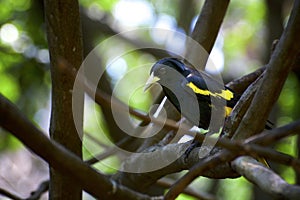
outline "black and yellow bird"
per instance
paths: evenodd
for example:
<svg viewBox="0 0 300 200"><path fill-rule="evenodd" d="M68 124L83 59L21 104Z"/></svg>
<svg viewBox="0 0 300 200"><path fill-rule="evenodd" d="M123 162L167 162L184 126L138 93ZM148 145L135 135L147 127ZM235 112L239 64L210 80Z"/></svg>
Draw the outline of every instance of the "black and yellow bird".
<svg viewBox="0 0 300 200"><path fill-rule="evenodd" d="M240 97L240 95L235 94L232 90L214 79L207 74L199 71L185 64L180 60L176 58L164 58L155 63L152 67L150 73L150 77L147 82L145 88L150 87L154 82L158 82L162 86L163 90L169 101L176 107L178 111L194 125L204 129L216 129L213 131L219 131L222 122L224 122L224 118L228 116ZM215 122L220 122L218 126ZM209 123L213 120L214 123Z"/></svg>
<svg viewBox="0 0 300 200"><path fill-rule="evenodd" d="M166 96L182 115L190 121L193 125L207 130L211 133L218 133L222 127L225 118L230 114L232 109L239 100L240 96L230 89L207 74L199 71L185 64L180 60L176 58L164 58L155 63L152 67L150 72L150 76L146 84L145 89L149 88L153 83L157 82L161 85ZM188 148L185 154L187 157L192 149L200 143L194 140L190 148ZM262 158L258 158L260 161L268 166L267 162ZM266 125L266 129L270 129L270 125Z"/></svg>

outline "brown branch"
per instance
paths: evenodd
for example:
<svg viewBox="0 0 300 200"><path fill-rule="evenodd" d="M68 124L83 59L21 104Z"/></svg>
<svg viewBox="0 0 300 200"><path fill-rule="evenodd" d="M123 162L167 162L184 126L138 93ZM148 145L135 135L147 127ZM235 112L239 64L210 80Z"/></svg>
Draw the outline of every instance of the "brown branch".
<svg viewBox="0 0 300 200"><path fill-rule="evenodd" d="M272 195L276 199L299 199L300 193L300 186L291 185L286 182L278 175L271 170L255 160L252 157L243 156L236 159L232 162L232 167L238 172L250 181L255 184L261 189L266 192Z"/></svg>
<svg viewBox="0 0 300 200"><path fill-rule="evenodd" d="M225 85L230 88L238 94L243 94L245 91L249 86L252 83L265 71L266 67L264 66L251 73L243 76L234 80L233 80L227 84Z"/></svg>
<svg viewBox="0 0 300 200"><path fill-rule="evenodd" d="M252 136L252 137L245 140L245 143L253 143L258 144L263 146L267 146L272 144L276 142L285 137L294 135L299 134L300 134L300 120L293 122L284 126L280 127L270 130L266 130L260 134Z"/></svg>
<svg viewBox="0 0 300 200"><path fill-rule="evenodd" d="M5 129L11 133L30 149L50 164L51 167L68 177L89 193L100 199L134 199L138 198L143 199L151 199L146 195L137 193L121 185L116 184L106 176L99 173L84 162L71 152L59 144L54 141L49 140L46 135L36 128L13 104L0 94L0 125Z"/></svg>
<svg viewBox="0 0 300 200"><path fill-rule="evenodd" d="M237 139L244 139L256 134L260 132L264 129L264 125L267 120L269 114L281 91L283 85L292 66L300 52L299 45L300 47L300 41L298 38L300 30L300 2L297 0L294 4L290 18L288 24L281 37L279 42L276 46L276 48L267 67L262 83L255 96L245 116L236 132Z"/></svg>
<svg viewBox="0 0 300 200"><path fill-rule="evenodd" d="M185 55L185 59L195 66L199 67L198 69L204 70L205 64L212 49L216 39L219 32L220 27L224 18L230 0L224 0L220 1L216 0L206 0L204 4L200 14L198 18L194 29L191 36L194 41L190 42L189 40L187 43L187 54ZM194 42L195 41L197 42L204 48L205 52L199 52L199 49L195 47Z"/></svg>
<svg viewBox="0 0 300 200"><path fill-rule="evenodd" d="M178 4L177 10L178 10L178 17L177 23L179 27L182 27L186 34L189 34L190 30L191 23L193 19L196 14L196 3L198 3L194 0L180 0Z"/></svg>
<svg viewBox="0 0 300 200"><path fill-rule="evenodd" d="M234 108L230 114L230 116L226 118L225 124L223 129L223 133L225 137L229 138L233 138L231 137L235 135L234 134L239 125L248 109L260 83L261 83L261 77L263 76L261 76L257 78L256 81L251 84L243 94Z"/></svg>

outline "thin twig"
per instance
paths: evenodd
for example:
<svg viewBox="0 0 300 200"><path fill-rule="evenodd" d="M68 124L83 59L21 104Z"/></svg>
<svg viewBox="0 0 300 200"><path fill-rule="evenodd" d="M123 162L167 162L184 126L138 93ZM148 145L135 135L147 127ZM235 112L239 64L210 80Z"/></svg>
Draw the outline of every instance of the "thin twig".
<svg viewBox="0 0 300 200"><path fill-rule="evenodd" d="M214 195L204 192L198 190L197 192L195 191L191 188L185 188L183 191L183 193L191 196L196 198L200 200L214 200L217 198ZM163 180L159 180L157 181L157 185L166 189L170 188L173 184L173 180L168 180L164 178Z"/></svg>
<svg viewBox="0 0 300 200"><path fill-rule="evenodd" d="M88 164L90 165L94 164L102 160L103 160L108 157L113 155L114 153L118 151L119 146L122 146L130 141L131 138L130 137L126 137L124 138L118 142L113 146L109 147L106 147L106 150L102 153L98 155L96 155L89 159L84 162Z"/></svg>
<svg viewBox="0 0 300 200"><path fill-rule="evenodd" d="M91 134L92 133L85 132L84 135L85 136L92 141L101 147L105 148L109 148L109 146L96 138L96 137Z"/></svg>
<svg viewBox="0 0 300 200"><path fill-rule="evenodd" d="M282 139L283 138L297 134L300 134L300 119L289 124L270 130L266 130L260 134L256 135L253 136L245 140L245 143L253 143L258 144L263 146L267 146L272 144Z"/></svg>
<svg viewBox="0 0 300 200"><path fill-rule="evenodd" d="M49 180L45 181L44 181L38 186L37 190L36 190L32 192L31 193L30 197L29 197L24 200L36 200L40 199L41 195L47 191L49 190Z"/></svg>

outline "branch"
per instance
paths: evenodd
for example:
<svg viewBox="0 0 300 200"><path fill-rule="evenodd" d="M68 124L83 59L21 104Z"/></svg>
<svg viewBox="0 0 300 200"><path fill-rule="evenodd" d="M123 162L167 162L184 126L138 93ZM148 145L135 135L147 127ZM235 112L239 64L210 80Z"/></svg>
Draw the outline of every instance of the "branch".
<svg viewBox="0 0 300 200"><path fill-rule="evenodd" d="M13 104L0 94L0 125L5 129L11 133L30 149L50 164L50 166L76 182L79 185L86 191L91 194L100 199L134 199L138 198L145 199L151 199L147 196L133 191L121 185L117 184L104 175L99 173L81 160L75 155L56 142L48 139L46 135L36 128Z"/></svg>
<svg viewBox="0 0 300 200"><path fill-rule="evenodd" d="M203 174L211 168L213 168L221 163L225 163L229 162L239 156L235 155L230 152L226 150L224 150L215 155L211 157L207 157L207 158L200 161L190 169L188 173L187 173L173 185L167 193L166 192L165 199L168 200L175 199L189 184L201 174Z"/></svg>
<svg viewBox="0 0 300 200"><path fill-rule="evenodd" d="M25 200L36 200L40 199L41 195L47 191L48 191L49 187L49 180L42 182L37 189L38 190L36 190L32 192L31 193L30 197L26 198Z"/></svg>
<svg viewBox="0 0 300 200"><path fill-rule="evenodd" d="M279 176L271 170L255 160L252 157L243 156L236 159L232 162L232 166L238 173L242 175L250 181L255 184L261 189L266 192L270 194L277 199L299 199L300 193L300 186L291 185L286 182Z"/></svg>
<svg viewBox="0 0 300 200"><path fill-rule="evenodd" d="M180 28L181 26L187 35L190 31L191 22L196 14L196 4L197 2L193 0L180 0L177 7L178 13L178 17L177 23Z"/></svg>
<svg viewBox="0 0 300 200"><path fill-rule="evenodd" d="M270 61L268 65L261 85L254 97L254 98L245 116L236 132L237 139L244 139L256 134L260 132L264 129L264 125L272 108L272 107L278 98L284 83L292 66L300 52L300 41L298 38L300 30L300 1L296 0L294 4L290 18L288 24L281 37L279 42L276 47Z"/></svg>
<svg viewBox="0 0 300 200"><path fill-rule="evenodd" d="M185 156L178 157L184 154L189 143L183 144L170 144L163 147L151 147L151 155L145 154L140 154L132 156L123 163L123 169L132 171L132 167L136 167L136 171L144 171L154 163L164 163L168 160L175 160L172 164L155 171L141 174L141 172L137 178L136 174L132 173L119 172L114 178L122 184L139 191L143 191L156 182L160 178L168 174L178 172L185 169L188 169L199 162L203 162L211 159L218 155L218 153L223 152L220 148L214 148L207 158L207 160L199 159L199 154L200 147L194 149L190 154L186 163ZM271 149L260 146L254 142L265 141L265 146L271 143L275 137L278 140L284 137L292 135L299 134L300 126L300 120L290 125L264 132L258 139L253 138L247 143L239 141L233 141L226 138L219 138L217 142L216 142L216 138L208 137L201 135L198 136L199 141L207 140L209 142L215 142L216 146L228 149L233 156L244 155L248 155L256 157L263 157L283 164L292 166L296 170L300 172L300 161L288 155L277 152ZM236 177L237 175L233 172L228 164L220 162L215 162L213 163L209 163L209 168L200 169L203 170L200 175L213 178L221 178ZM188 130L183 130L183 132L192 134L192 132ZM229 161L234 158L228 157ZM224 156L222 153L218 156ZM276 136L272 136L274 132ZM197 176L193 176L194 179Z"/></svg>
<svg viewBox="0 0 300 200"><path fill-rule="evenodd" d="M220 1L216 0L206 0L204 4L200 14L198 18L194 29L192 33L192 39L200 44L204 48L205 52L200 52L198 48L195 47L194 42L187 42L187 52L184 58L195 66L201 67L199 69L203 70L205 68L205 64L212 49L216 39L219 32L220 27L224 18L229 2L229 0L224 0Z"/></svg>
<svg viewBox="0 0 300 200"><path fill-rule="evenodd" d="M190 188L185 188L183 191L183 193L191 196L201 200L215 200L217 196L204 192L197 190L199 191L194 191L194 189ZM162 187L166 189L168 189L172 186L173 182L173 180L171 180L164 178L163 180L159 180L157 181L157 185Z"/></svg>
<svg viewBox="0 0 300 200"><path fill-rule="evenodd" d="M227 84L225 85L228 87L238 94L243 94L244 92L249 86L252 83L265 71L266 67L264 66L249 74L247 74L230 82Z"/></svg>
<svg viewBox="0 0 300 200"><path fill-rule="evenodd" d="M272 144L275 142L279 141L279 140L288 136L297 135L295 134L300 134L300 120L298 120L287 125L270 130L266 130L260 134L252 136L252 137L245 140L245 143L253 143L258 144L263 146L267 146Z"/></svg>
<svg viewBox="0 0 300 200"><path fill-rule="evenodd" d="M241 97L228 117L226 118L225 123L223 130L224 137L231 138L233 137L235 132L243 118L249 107L253 98L258 87L261 82L262 75L256 79L256 81L251 84L246 90Z"/></svg>
<svg viewBox="0 0 300 200"><path fill-rule="evenodd" d="M124 138L115 144L115 146L111 146L111 147L108 146L104 149L106 149L104 152L94 156L86 161L84 162L90 165L94 164L110 156L114 155L115 152L117 152L119 147L123 147L124 146L129 145L130 142L132 142L132 138L130 137L126 137Z"/></svg>

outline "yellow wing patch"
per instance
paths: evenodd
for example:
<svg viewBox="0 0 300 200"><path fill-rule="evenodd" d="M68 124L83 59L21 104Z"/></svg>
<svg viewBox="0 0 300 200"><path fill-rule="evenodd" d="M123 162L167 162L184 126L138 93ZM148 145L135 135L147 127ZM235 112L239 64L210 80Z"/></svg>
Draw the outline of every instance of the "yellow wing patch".
<svg viewBox="0 0 300 200"><path fill-rule="evenodd" d="M225 117L229 116L232 110L232 108L226 106L225 109Z"/></svg>
<svg viewBox="0 0 300 200"><path fill-rule="evenodd" d="M206 96L210 95L216 97L214 96L218 96L226 100L231 100L233 98L234 94L230 90L226 89L227 90L222 90L222 92L220 93L213 93L208 90L203 90L199 88L191 82L190 82L186 84L188 85L187 86L191 88L195 93L203 95L208 95Z"/></svg>

